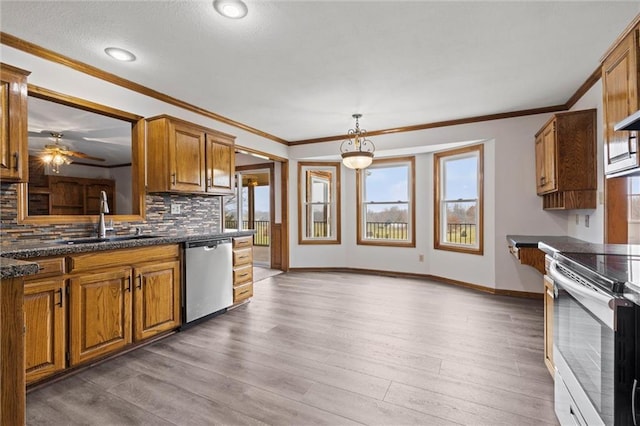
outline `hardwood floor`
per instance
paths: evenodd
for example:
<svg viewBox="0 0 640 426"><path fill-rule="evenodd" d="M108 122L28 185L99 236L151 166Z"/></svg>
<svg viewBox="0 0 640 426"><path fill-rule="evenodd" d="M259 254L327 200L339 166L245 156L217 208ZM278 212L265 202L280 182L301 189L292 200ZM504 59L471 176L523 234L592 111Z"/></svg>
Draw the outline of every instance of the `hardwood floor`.
<svg viewBox="0 0 640 426"><path fill-rule="evenodd" d="M341 425L357 424L428 425L534 425L557 424L553 409L553 382L543 362L543 301L490 295L462 288L427 281L342 273L295 272L269 277L255 284L253 301L206 322L27 394L27 424L95 424L206 425L210 424Z"/></svg>

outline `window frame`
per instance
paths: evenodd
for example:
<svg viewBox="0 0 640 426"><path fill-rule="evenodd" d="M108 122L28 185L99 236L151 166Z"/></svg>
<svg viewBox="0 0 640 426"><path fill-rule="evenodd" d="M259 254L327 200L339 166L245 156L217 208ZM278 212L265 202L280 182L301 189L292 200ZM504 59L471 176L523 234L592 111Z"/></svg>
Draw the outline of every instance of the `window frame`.
<svg viewBox="0 0 640 426"><path fill-rule="evenodd" d="M341 175L341 162L298 162L298 244L305 245L341 244ZM332 181L336 189L328 191L333 194L335 208L333 209L335 218L334 225L335 233L330 237L307 237L304 232L307 223L306 216L306 196L310 183L307 179L307 171L311 172L313 171L322 172L333 171L335 177Z"/></svg>
<svg viewBox="0 0 640 426"><path fill-rule="evenodd" d="M484 144L477 144L455 149L434 153L434 249L479 255L483 255L484 243ZM478 219L476 230L477 247L473 247L457 243L445 242L441 235L442 227L442 202L447 200L441 200L443 189L443 178L442 174L444 171L441 166L443 161L451 157L462 157L470 153L477 153L478 161L477 181L478 187L477 215Z"/></svg>
<svg viewBox="0 0 640 426"><path fill-rule="evenodd" d="M404 157L399 157L380 159L374 159L371 165L366 169L357 170L356 176L357 210L357 245L416 248L416 215L415 211L416 207L415 170L415 156L406 156ZM363 178L363 174L370 168L380 168L393 165L407 165L409 169L408 174L409 181L408 184L409 205L407 210L409 215L408 222L409 227L408 232L408 240L404 241L363 238L364 225L363 221L365 216L363 209L365 205L363 198L364 183Z"/></svg>

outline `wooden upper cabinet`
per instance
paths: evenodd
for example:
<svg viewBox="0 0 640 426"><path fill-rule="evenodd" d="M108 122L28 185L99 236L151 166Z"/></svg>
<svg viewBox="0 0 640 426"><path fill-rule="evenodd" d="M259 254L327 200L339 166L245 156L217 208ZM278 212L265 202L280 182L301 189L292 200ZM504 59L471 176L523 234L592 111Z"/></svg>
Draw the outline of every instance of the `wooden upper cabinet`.
<svg viewBox="0 0 640 426"><path fill-rule="evenodd" d="M5 64L0 64L0 180L26 181L28 177L27 96L27 76L31 73Z"/></svg>
<svg viewBox="0 0 640 426"><path fill-rule="evenodd" d="M605 58L602 65L603 99L604 127L604 167L606 175L617 175L629 173L640 166L637 153L637 131L614 131L615 124L638 110L640 106L638 102L638 81L640 72L638 60L640 41L640 26L636 26L633 30L616 45Z"/></svg>
<svg viewBox="0 0 640 426"><path fill-rule="evenodd" d="M234 139L223 134L217 133L206 133L207 149L207 191L222 194L232 194L234 190L235 154Z"/></svg>
<svg viewBox="0 0 640 426"><path fill-rule="evenodd" d="M152 192L172 192L214 194L227 194L233 191L234 159L234 137L214 130L204 128L188 122L167 116L159 116L147 120L147 191Z"/></svg>
<svg viewBox="0 0 640 426"><path fill-rule="evenodd" d="M542 128L535 136L536 176L536 182L537 194L543 196L543 208L548 209L584 209L596 207L597 172L596 167L596 109L576 111L555 114Z"/></svg>

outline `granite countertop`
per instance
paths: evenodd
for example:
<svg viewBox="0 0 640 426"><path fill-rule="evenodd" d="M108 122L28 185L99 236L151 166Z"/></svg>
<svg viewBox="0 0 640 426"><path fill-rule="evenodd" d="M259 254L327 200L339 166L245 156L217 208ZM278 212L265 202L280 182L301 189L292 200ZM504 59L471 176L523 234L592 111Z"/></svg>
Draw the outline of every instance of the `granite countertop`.
<svg viewBox="0 0 640 426"><path fill-rule="evenodd" d="M23 261L37 257L60 256L78 253L101 251L168 244L175 244L212 239L227 238L254 235L254 230L230 231L222 232L222 233L170 235L151 235L147 238L71 244L62 244L63 240L19 243L3 243L0 247L0 275L2 279L33 274L38 271L38 263Z"/></svg>
<svg viewBox="0 0 640 426"><path fill-rule="evenodd" d="M2 279L25 276L34 274L38 272L39 268L38 264L34 262L24 261L7 258L0 257L0 278Z"/></svg>
<svg viewBox="0 0 640 426"><path fill-rule="evenodd" d="M524 235L507 235L506 238L509 244L517 248L538 248L538 242L544 242L553 246L571 244L584 244L588 242L571 237L565 236L546 236Z"/></svg>

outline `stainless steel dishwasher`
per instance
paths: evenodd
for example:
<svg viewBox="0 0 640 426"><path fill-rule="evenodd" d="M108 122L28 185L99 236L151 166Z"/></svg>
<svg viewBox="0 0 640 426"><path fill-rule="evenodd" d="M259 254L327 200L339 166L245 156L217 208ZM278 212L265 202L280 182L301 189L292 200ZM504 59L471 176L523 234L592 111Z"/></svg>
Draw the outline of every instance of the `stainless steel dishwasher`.
<svg viewBox="0 0 640 426"><path fill-rule="evenodd" d="M183 323L190 323L225 309L233 304L232 263L232 246L230 238L185 242L185 270Z"/></svg>

